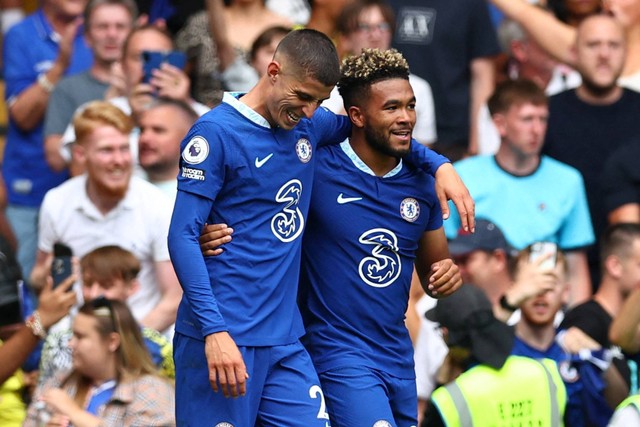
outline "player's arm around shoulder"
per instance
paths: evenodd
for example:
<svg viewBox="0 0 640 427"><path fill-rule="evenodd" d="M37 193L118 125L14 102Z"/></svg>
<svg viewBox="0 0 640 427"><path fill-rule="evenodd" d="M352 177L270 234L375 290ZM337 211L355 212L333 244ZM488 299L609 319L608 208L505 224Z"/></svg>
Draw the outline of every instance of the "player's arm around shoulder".
<svg viewBox="0 0 640 427"><path fill-rule="evenodd" d="M421 282L423 288L427 294L435 298L445 297L456 291L462 284L462 279L459 268L450 257L448 249L447 240L443 228L441 227L435 230L426 231L421 238L419 243L415 261L416 271Z"/></svg>

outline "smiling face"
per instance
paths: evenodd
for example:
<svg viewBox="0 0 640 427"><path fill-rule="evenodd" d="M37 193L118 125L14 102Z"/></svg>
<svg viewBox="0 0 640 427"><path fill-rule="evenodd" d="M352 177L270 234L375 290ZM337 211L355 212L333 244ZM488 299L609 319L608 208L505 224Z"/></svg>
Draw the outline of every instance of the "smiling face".
<svg viewBox="0 0 640 427"><path fill-rule="evenodd" d="M415 96L409 81L401 78L396 78L380 81L372 84L369 89L369 94L360 110L365 139L370 147L382 154L397 158L406 155L410 149L412 131L416 123L415 102Z"/></svg>
<svg viewBox="0 0 640 427"><path fill-rule="evenodd" d="M87 137L78 148L81 159L85 164L88 177L89 190L108 197L117 198L123 198L127 191L132 172L132 159L129 141L129 135L123 133L114 127L107 125L95 128Z"/></svg>
<svg viewBox="0 0 640 427"><path fill-rule="evenodd" d="M265 105L265 117L270 124L286 130L291 130L298 124L301 118L311 118L321 103L328 98L333 87L332 85L328 86L309 76L296 77L304 73L295 71L292 67L287 68L286 59L281 66L277 61L272 61L267 68L269 78L271 82L271 90Z"/></svg>

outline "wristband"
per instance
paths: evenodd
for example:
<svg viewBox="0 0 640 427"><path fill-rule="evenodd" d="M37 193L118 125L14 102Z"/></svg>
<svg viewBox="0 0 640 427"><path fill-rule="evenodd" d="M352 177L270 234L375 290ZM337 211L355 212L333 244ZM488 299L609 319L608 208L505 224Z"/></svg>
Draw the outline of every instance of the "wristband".
<svg viewBox="0 0 640 427"><path fill-rule="evenodd" d="M48 78L45 73L43 73L38 76L37 82L42 88L45 92L50 93L54 90L55 86Z"/></svg>
<svg viewBox="0 0 640 427"><path fill-rule="evenodd" d="M37 310L26 320L26 325L32 332L35 336L41 339L45 339L47 334L45 330L42 325L40 316Z"/></svg>
<svg viewBox="0 0 640 427"><path fill-rule="evenodd" d="M499 302L500 306L504 309L511 312L515 312L519 307L511 305L507 300L505 295L504 294L500 297Z"/></svg>

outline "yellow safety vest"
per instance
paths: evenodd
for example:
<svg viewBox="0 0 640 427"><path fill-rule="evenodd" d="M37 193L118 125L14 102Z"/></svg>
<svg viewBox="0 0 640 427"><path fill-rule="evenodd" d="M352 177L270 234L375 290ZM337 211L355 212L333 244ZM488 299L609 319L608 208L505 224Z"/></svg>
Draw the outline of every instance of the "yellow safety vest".
<svg viewBox="0 0 640 427"><path fill-rule="evenodd" d="M567 398L566 391L555 362L549 359L535 359L518 356L510 356L499 371L485 365L478 365L463 373L453 382L434 391L431 397L433 402L438 409L447 427L563 427L563 419Z"/></svg>
<svg viewBox="0 0 640 427"><path fill-rule="evenodd" d="M635 394L628 397L620 403L616 409L616 411L625 407L629 405L631 405L635 406L638 411L640 411L640 396L639 394Z"/></svg>

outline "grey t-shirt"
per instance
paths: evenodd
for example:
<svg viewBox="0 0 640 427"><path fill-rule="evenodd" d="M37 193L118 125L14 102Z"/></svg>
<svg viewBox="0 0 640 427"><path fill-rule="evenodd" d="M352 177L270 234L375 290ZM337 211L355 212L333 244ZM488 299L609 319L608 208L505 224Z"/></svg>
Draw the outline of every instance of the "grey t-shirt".
<svg viewBox="0 0 640 427"><path fill-rule="evenodd" d="M45 137L52 135L62 135L73 117L73 115L77 108L87 102L94 100L102 100L106 91L109 87L109 83L97 81L88 71L63 78L57 85L51 95L48 102L44 125L44 133Z"/></svg>

